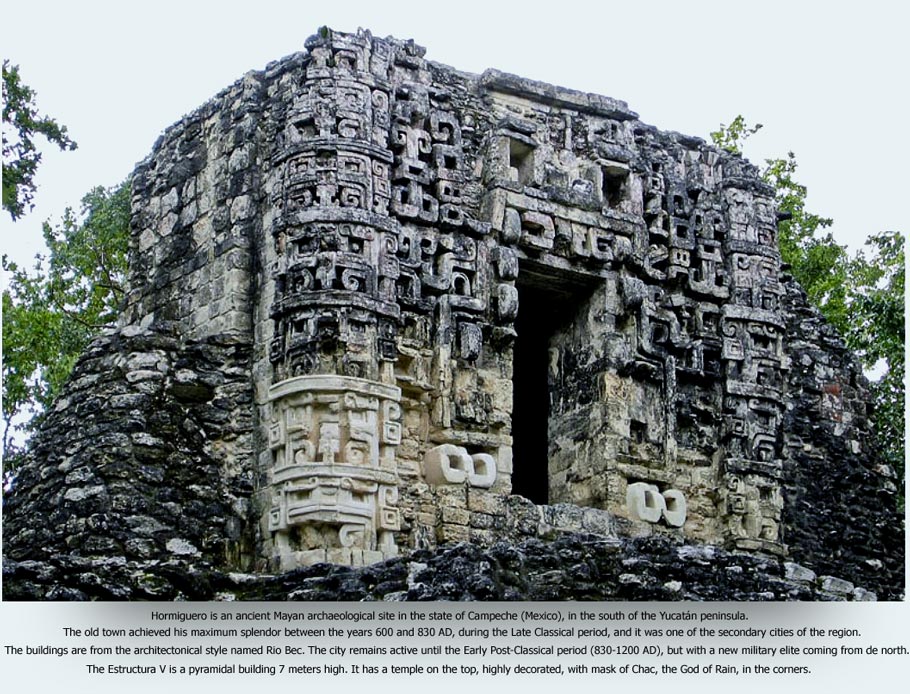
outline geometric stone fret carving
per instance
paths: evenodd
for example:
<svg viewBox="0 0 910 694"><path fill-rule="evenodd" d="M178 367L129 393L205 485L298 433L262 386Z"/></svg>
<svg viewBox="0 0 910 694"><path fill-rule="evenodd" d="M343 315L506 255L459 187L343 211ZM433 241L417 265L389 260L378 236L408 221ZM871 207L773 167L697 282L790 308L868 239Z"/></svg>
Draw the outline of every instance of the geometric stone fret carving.
<svg viewBox="0 0 910 694"><path fill-rule="evenodd" d="M288 379L270 387L269 447L274 461L271 473L272 505L269 515L269 530L273 531L280 565L287 568L326 560L355 565L374 562L398 554L392 533L400 528L395 450L401 440L400 391L397 387L347 376L319 375ZM326 549L313 549L298 543L302 531L305 536L319 535Z"/></svg>
<svg viewBox="0 0 910 694"><path fill-rule="evenodd" d="M276 552L286 566L333 557L344 564L364 561L364 553L392 551L401 513L430 515L405 480L418 470L441 500L453 484L486 491L501 487L493 452L511 450L511 438L527 436L515 414L515 357L528 333L515 332L519 321L552 303L570 321L549 338L548 428L556 438L591 439L591 456L572 445L549 451L548 501L577 501L679 528L699 535L737 545L760 543L765 551L785 553L774 527L781 453L782 385L788 368L780 312L779 258L773 246L774 214L766 190L724 184L724 156L712 148L635 129L635 114L619 103L595 100L579 111L568 92L556 98L543 86L491 72L466 92L437 82L418 46L328 31L306 42L310 57L299 85L289 90L270 162L267 264L274 277L266 327L272 376L269 446L273 460L269 522ZM753 509L743 522L734 505L691 480L689 466L710 468L722 486L725 475L737 472ZM434 527L438 538L463 538L492 522L452 513L457 530ZM621 395L598 387L613 377L624 383ZM399 444L403 475L398 474L394 456ZM656 479L667 492L635 480ZM523 456L515 474L527 474ZM478 86L486 102L470 96Z"/></svg>

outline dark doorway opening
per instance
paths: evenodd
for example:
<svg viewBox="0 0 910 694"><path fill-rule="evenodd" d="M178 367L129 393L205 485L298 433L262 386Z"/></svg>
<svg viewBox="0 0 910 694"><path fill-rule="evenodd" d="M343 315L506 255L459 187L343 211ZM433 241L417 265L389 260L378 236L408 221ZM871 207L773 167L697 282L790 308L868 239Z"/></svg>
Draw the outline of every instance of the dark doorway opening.
<svg viewBox="0 0 910 694"><path fill-rule="evenodd" d="M555 339L569 329L581 308L587 304L599 278L555 269L529 261L521 261L516 285L519 295L519 309L515 324L517 336L514 347L512 383L513 389L513 413L512 417L513 459L512 492L525 497L537 504L547 504L549 497L549 430L554 389L557 385L558 365L551 363L551 349Z"/></svg>

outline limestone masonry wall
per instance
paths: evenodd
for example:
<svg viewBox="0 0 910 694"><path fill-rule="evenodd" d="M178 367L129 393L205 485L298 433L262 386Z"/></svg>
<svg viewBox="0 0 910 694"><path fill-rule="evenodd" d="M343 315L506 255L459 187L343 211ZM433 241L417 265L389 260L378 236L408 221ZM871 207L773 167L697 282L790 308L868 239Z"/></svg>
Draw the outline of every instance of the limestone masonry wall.
<svg viewBox="0 0 910 694"><path fill-rule="evenodd" d="M609 539L622 553L651 546L659 563L675 544L734 562L746 555L782 580L837 576L864 588L807 590L682 591L683 598L778 599L903 595L903 532L892 471L878 462L869 428L865 382L853 359L781 268L773 194L752 165L699 139L646 126L625 103L488 70L478 77L430 62L415 43L320 30L300 53L251 73L166 131L134 173L130 289L119 330L93 343L39 435L5 508L5 570L15 596L90 597L60 557L110 573L112 556L130 585L120 597L175 597L174 589L136 589L195 571L284 572L323 562L360 567L457 542L492 547L581 532ZM566 590L563 597L629 597L624 592Z"/></svg>

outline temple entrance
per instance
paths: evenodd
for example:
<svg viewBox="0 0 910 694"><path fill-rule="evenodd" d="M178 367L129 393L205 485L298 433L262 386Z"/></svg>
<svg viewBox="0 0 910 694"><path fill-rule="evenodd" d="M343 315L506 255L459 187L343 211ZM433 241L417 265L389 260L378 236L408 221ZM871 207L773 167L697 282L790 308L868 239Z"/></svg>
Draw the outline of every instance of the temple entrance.
<svg viewBox="0 0 910 694"><path fill-rule="evenodd" d="M553 345L574 323L581 308L586 306L599 278L549 267L523 259L516 284L519 295L519 310L515 325L517 336L514 347L513 376L513 413L512 420L513 454L512 492L539 504L549 503L550 419L558 372Z"/></svg>

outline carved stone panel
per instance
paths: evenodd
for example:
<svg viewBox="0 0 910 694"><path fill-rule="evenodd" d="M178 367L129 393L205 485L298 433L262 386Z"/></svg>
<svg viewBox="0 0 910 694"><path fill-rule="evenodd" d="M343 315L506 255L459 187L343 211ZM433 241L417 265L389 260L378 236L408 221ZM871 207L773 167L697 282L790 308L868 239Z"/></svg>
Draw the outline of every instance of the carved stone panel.
<svg viewBox="0 0 910 694"><path fill-rule="evenodd" d="M273 536L278 562L284 569L325 559L327 551L356 565L397 555L394 532L400 529L397 469L395 451L401 440L399 388L363 379L334 375L301 376L283 381L270 388L269 448L272 453L271 485L272 501L267 524Z"/></svg>

